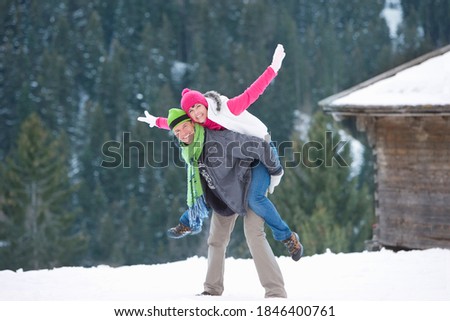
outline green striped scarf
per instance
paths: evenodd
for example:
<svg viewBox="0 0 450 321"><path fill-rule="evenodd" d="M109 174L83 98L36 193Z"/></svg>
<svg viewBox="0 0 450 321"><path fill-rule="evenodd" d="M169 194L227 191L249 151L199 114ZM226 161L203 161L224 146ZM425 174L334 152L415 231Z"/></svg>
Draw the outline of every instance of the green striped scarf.
<svg viewBox="0 0 450 321"><path fill-rule="evenodd" d="M205 200L198 165L198 160L202 152L205 138L205 130L200 124L195 124L194 140L191 144L187 145L181 143L182 150L181 154L183 159L187 165L187 201L189 216L190 226L192 230L198 230L202 225L204 219L208 217L209 213L209 209Z"/></svg>

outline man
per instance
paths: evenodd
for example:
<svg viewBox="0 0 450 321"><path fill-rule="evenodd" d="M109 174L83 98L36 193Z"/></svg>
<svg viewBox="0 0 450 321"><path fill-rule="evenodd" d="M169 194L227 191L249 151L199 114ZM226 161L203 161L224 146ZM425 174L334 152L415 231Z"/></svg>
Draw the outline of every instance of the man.
<svg viewBox="0 0 450 321"><path fill-rule="evenodd" d="M251 178L251 166L256 159L262 162L267 168L272 177L282 173L282 168L270 145L262 139L226 130L217 131L206 129L199 125L192 122L183 110L174 108L169 111L168 123L174 134L179 139L182 150L182 156L188 165L188 204L191 210L184 213L184 219L188 218L190 226L203 219L204 213L201 204L204 200L213 210L208 241L208 269L205 282L203 295L221 295L223 291L223 281L225 254L236 219L241 214L244 218L244 230L248 246L255 263L260 281L266 292L264 297L287 297L282 275L273 253L266 239L264 229L264 220L248 209L246 196ZM292 233L291 237L284 242L294 260L298 260L304 251L296 233ZM274 180L274 184L280 181Z"/></svg>

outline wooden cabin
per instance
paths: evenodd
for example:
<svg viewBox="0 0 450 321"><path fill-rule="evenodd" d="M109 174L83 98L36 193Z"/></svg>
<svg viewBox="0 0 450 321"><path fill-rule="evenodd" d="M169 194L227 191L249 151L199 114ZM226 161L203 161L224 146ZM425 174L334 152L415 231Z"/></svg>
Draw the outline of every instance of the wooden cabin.
<svg viewBox="0 0 450 321"><path fill-rule="evenodd" d="M374 154L376 227L374 231L374 238L381 246L398 249L450 248L450 45L411 61L347 90L318 102L325 112L332 114L338 121L348 117L354 118L358 129L365 132Z"/></svg>

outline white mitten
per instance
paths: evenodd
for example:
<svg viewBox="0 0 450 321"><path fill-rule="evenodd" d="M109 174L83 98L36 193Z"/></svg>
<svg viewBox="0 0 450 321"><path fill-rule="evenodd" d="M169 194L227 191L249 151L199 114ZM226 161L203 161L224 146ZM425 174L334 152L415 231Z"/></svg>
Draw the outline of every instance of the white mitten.
<svg viewBox="0 0 450 321"><path fill-rule="evenodd" d="M284 49L283 45L279 44L278 44L276 48L274 53L273 58L271 65L270 65L275 72L278 73L279 69L281 68L282 62L286 54L284 50Z"/></svg>
<svg viewBox="0 0 450 321"><path fill-rule="evenodd" d="M270 184L268 188L268 191L271 195L274 191L275 187L279 185L280 182L283 175L284 175L284 171L282 169L282 172L278 175L271 175Z"/></svg>
<svg viewBox="0 0 450 321"><path fill-rule="evenodd" d="M149 124L150 127L154 127L156 123L157 117L154 116L150 114L146 111L144 112L145 116L146 117L138 117L137 120Z"/></svg>

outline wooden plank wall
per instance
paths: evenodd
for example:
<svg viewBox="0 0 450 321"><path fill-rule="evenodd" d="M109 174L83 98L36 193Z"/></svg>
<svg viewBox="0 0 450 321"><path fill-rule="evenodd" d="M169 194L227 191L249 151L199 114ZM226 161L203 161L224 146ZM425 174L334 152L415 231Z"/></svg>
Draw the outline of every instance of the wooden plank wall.
<svg viewBox="0 0 450 321"><path fill-rule="evenodd" d="M378 240L382 245L403 248L423 249L435 247L450 248L450 118L438 116L410 117L396 117L376 117L373 122L373 138L376 157L376 213L378 221Z"/></svg>

